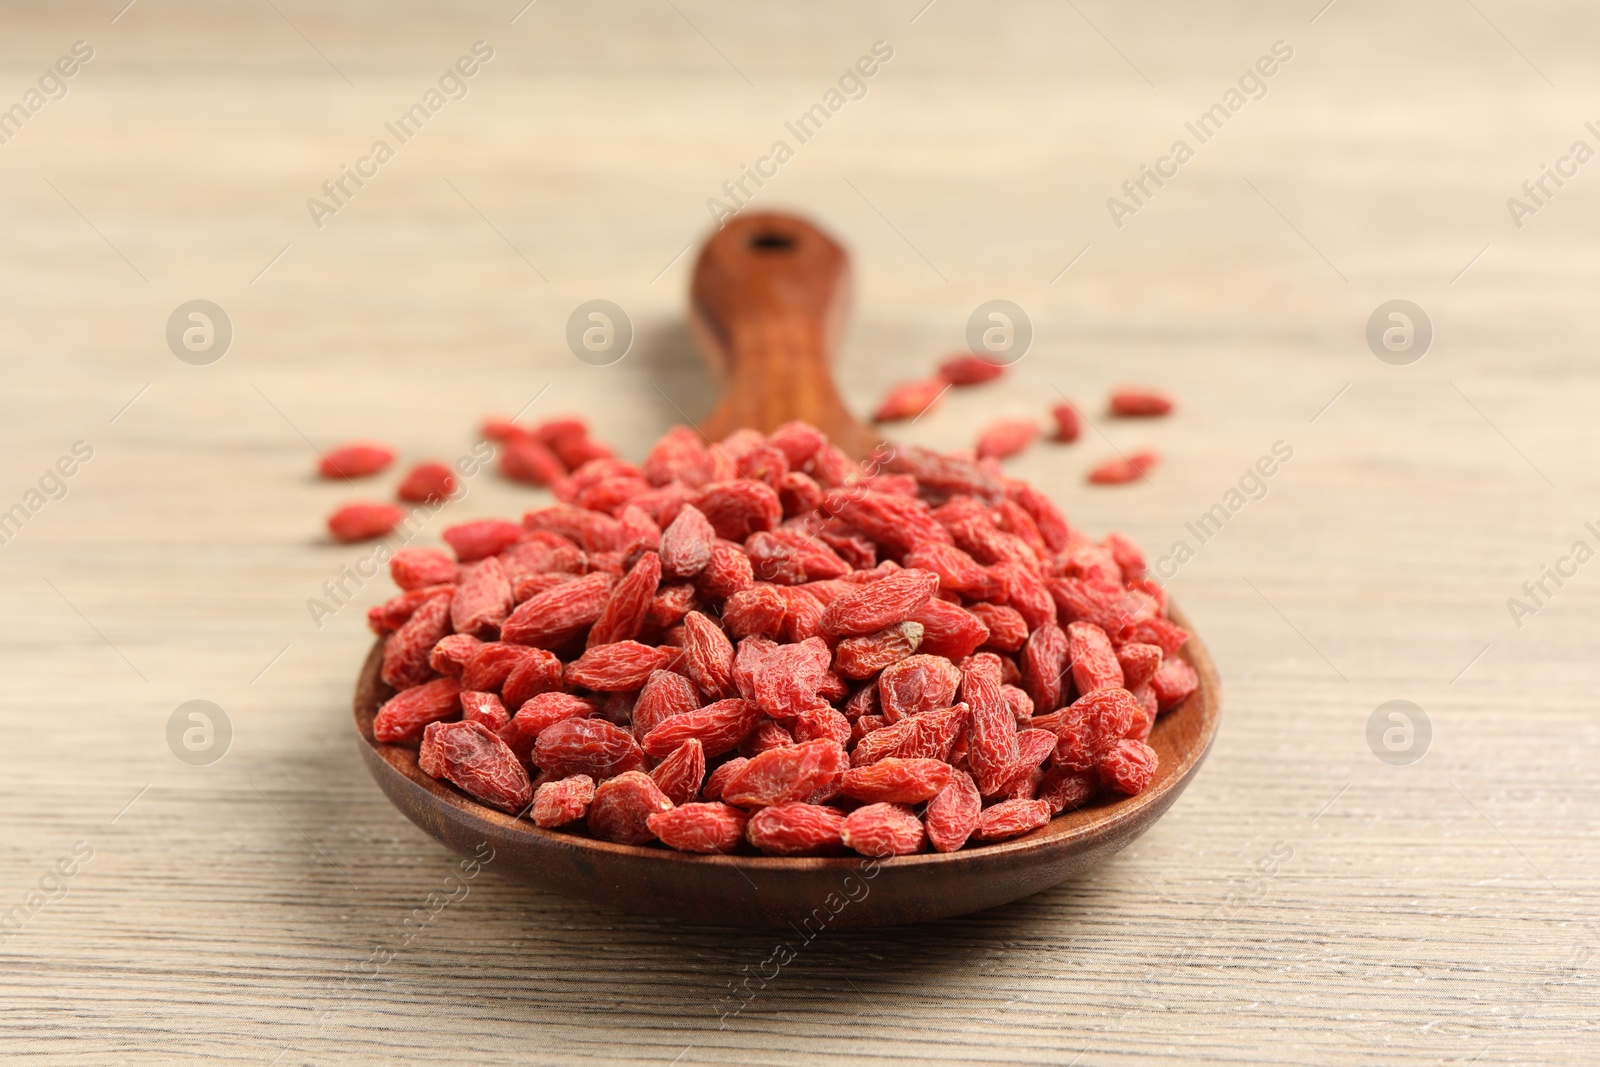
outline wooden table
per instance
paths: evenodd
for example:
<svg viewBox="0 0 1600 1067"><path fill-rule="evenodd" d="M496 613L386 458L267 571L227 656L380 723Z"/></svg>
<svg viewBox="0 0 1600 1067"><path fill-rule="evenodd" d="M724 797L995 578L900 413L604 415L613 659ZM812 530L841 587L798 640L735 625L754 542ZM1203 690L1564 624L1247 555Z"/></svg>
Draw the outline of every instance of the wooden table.
<svg viewBox="0 0 1600 1067"><path fill-rule="evenodd" d="M1594 118L1593 6L1282 4L835 3L734 12L697 1L614 5L235 5L111 0L7 14L0 105L19 100L81 39L94 53L0 148L4 361L0 511L23 505L0 550L8 766L3 795L4 1058L91 1063L806 1063L829 1062L1595 1063L1598 563L1574 564L1533 603L1522 590L1600 526L1593 293L1600 278L1600 163L1560 163ZM1222 664L1228 698L1221 739L1195 785L1154 831L1091 875L1005 908L929 927L820 936L743 1003L733 992L773 952L774 935L693 928L596 910L482 873L407 940L400 925L458 864L386 803L358 763L347 703L381 578L317 627L306 604L367 551L325 542L320 521L350 490L311 478L316 450L357 435L393 440L408 459L463 454L485 412L583 413L629 456L713 397L681 321L691 247L712 223L707 201L783 139L794 149L754 202L806 210L853 249L860 299L839 372L858 408L960 342L973 307L1003 297L1027 309L1037 340L1009 379L948 400L903 438L961 444L998 414L1041 414L1062 392L1095 413L1115 382L1156 383L1181 400L1169 421L1099 421L1075 447L1038 447L1013 462L1091 531L1127 530L1162 560L1181 538L1194 556L1165 570ZM568 313L595 297L624 306L638 334L626 359L605 368L578 361L563 341ZM1420 363L1383 363L1363 339L1373 309L1399 297L1424 307L1435 337ZM175 359L164 334L175 308L197 298L222 307L234 331L226 357L204 366ZM224 759L191 766L168 746L168 721L190 699L221 706L233 731ZM804 144L787 130L881 39L894 53ZM429 525L521 511L540 497L488 474ZM1160 448L1151 484L1090 490L1083 472L1114 449ZM1424 708L1432 739L1408 766L1375 755L1408 742L1378 707L1396 699ZM428 113L426 93L480 39L493 49L455 99ZM372 175L317 227L307 203L344 164ZM1170 174L1115 226L1107 203L1144 163ZM1294 51L1235 113L1225 95L1281 39ZM1226 494L1280 440L1294 456L1234 511ZM1544 164L1569 172L1517 226L1506 203ZM93 458L28 495L77 441ZM428 121L403 142L385 127L420 102ZM1203 143L1185 128L1220 101L1226 120ZM1227 521L1203 543L1186 527L1220 502ZM1193 158L1161 163L1181 137ZM393 158L361 163L380 138Z"/></svg>

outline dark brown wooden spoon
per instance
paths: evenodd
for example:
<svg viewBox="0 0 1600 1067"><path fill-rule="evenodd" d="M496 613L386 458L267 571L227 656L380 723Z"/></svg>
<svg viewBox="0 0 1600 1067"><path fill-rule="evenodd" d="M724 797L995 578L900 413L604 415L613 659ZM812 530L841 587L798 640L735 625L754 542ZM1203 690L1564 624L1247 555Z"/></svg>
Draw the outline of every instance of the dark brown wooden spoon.
<svg viewBox="0 0 1600 1067"><path fill-rule="evenodd" d="M1197 636L1181 652L1200 677L1199 690L1159 719L1149 740L1161 759L1156 777L1140 795L1065 814L1035 832L1003 843L878 860L855 856L788 858L752 855L701 856L655 847L618 845L567 831L551 831L486 807L419 769L415 746L377 743L371 725L379 705L393 693L380 679L382 641L373 646L357 682L353 709L364 761L386 795L411 820L454 850L483 857L492 848L491 868L569 895L629 910L717 924L788 929L805 939L825 930L909 923L960 915L1013 901L1060 883L1120 850L1163 815L1195 775L1216 734L1220 713L1220 682L1210 656ZM695 331L726 382L723 401L703 427L713 440L742 425L769 431L790 418L811 420L856 457L867 454L879 439L845 410L827 368L847 304L848 261L841 247L810 224L790 216L766 214L738 218L712 236L701 251L691 290ZM1187 628L1187 619L1174 607L1172 619Z"/></svg>

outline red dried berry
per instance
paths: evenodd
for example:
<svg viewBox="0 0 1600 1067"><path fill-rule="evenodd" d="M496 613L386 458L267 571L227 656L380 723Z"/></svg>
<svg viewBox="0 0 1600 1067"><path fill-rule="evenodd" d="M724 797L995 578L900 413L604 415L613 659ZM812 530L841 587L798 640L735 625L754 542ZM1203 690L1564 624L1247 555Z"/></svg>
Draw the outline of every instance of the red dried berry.
<svg viewBox="0 0 1600 1067"><path fill-rule="evenodd" d="M921 821L911 809L903 805L891 803L873 803L851 812L845 819L840 833L841 839L846 846L864 855L878 857L912 854L920 850L925 840L925 832Z"/></svg>
<svg viewBox="0 0 1600 1067"><path fill-rule="evenodd" d="M373 722L374 737L380 742L389 743L412 740L419 738L429 724L451 718L459 712L461 685L456 678L444 677L401 691L380 706Z"/></svg>
<svg viewBox="0 0 1600 1067"><path fill-rule="evenodd" d="M923 626L914 622L903 622L869 635L847 638L839 642L834 652L833 669L845 678L858 679L868 678L917 651L923 636Z"/></svg>
<svg viewBox="0 0 1600 1067"><path fill-rule="evenodd" d="M831 740L842 747L849 745L852 732L850 722L843 714L831 707L825 707L799 713L792 726L792 734L797 744L820 739Z"/></svg>
<svg viewBox="0 0 1600 1067"><path fill-rule="evenodd" d="M393 505L363 502L350 504L341 507L328 517L327 526L334 539L344 543L352 543L380 538L391 532L405 518L405 513Z"/></svg>
<svg viewBox="0 0 1600 1067"><path fill-rule="evenodd" d="M1120 740L1128 736L1142 710L1136 699L1126 689L1099 689L1080 698L1063 711L1055 729L1059 737L1054 756L1057 763L1080 773L1094 768L1103 755Z"/></svg>
<svg viewBox="0 0 1600 1067"><path fill-rule="evenodd" d="M639 635L659 586L661 571L660 558L654 551L646 551L622 580L616 584L602 612L590 630L587 640L588 648L631 640Z"/></svg>
<svg viewBox="0 0 1600 1067"><path fill-rule="evenodd" d="M734 646L720 627L707 616L699 612L691 612L684 618L684 670L708 700L718 700L736 696L737 690L733 677L735 654Z"/></svg>
<svg viewBox="0 0 1600 1067"><path fill-rule="evenodd" d="M838 744L831 739L810 741L767 750L754 756L723 786L721 799L727 803L743 807L771 806L802 801L815 801L835 794L849 767L849 758Z"/></svg>
<svg viewBox="0 0 1600 1067"><path fill-rule="evenodd" d="M329 479L365 477L381 472L393 462L396 453L390 446L370 441L358 441L336 447L323 454L319 466L319 475Z"/></svg>
<svg viewBox="0 0 1600 1067"><path fill-rule="evenodd" d="M989 639L989 629L972 613L953 604L940 600L930 600L912 615L911 620L923 626L924 634L919 652L955 660L961 659L971 654Z"/></svg>
<svg viewBox="0 0 1600 1067"><path fill-rule="evenodd" d="M463 691L459 694L463 715L463 721L478 722L498 735L509 722L510 718L499 697L492 693L469 691Z"/></svg>
<svg viewBox="0 0 1600 1067"><path fill-rule="evenodd" d="M1035 713L1041 714L1051 712L1061 705L1063 696L1063 675L1067 665L1068 641L1066 634L1053 623L1045 623L1031 634L1024 648L1021 659L1022 686L1033 702Z"/></svg>
<svg viewBox="0 0 1600 1067"><path fill-rule="evenodd" d="M429 653L428 664L431 670L437 674L460 677L466 665L476 654L483 644L478 638L465 634L450 634L440 639Z"/></svg>
<svg viewBox="0 0 1600 1067"><path fill-rule="evenodd" d="M503 444L498 461L500 471L506 478L535 486L547 486L557 483L566 476L566 468L548 446L538 441L526 437L507 440Z"/></svg>
<svg viewBox="0 0 1600 1067"><path fill-rule="evenodd" d="M1003 419L992 423L983 430L978 439L976 453L979 458L1005 459L1020 453L1038 437L1039 427L1030 419Z"/></svg>
<svg viewBox="0 0 1600 1067"><path fill-rule="evenodd" d="M1005 367L992 362L976 354L963 354L950 357L939 365L939 376L947 383L957 386L968 386L983 383L997 379L1005 373Z"/></svg>
<svg viewBox="0 0 1600 1067"><path fill-rule="evenodd" d="M1149 785L1159 764L1158 754L1147 744L1139 740L1123 739L1117 741L1100 759L1096 768L1102 781L1109 787L1117 792L1130 796L1139 794Z"/></svg>
<svg viewBox="0 0 1600 1067"><path fill-rule="evenodd" d="M845 772L840 788L842 795L866 802L888 802L915 804L933 798L949 783L952 767L938 759L911 759L888 757L867 765L854 767Z"/></svg>
<svg viewBox="0 0 1600 1067"><path fill-rule="evenodd" d="M879 700L883 715L890 723L922 713L951 706L961 679L961 671L945 657L919 654L900 660L882 671L878 680Z"/></svg>
<svg viewBox="0 0 1600 1067"><path fill-rule="evenodd" d="M414 466L403 480L397 490L398 499L410 502L438 504L446 500L455 492L458 483L450 467L442 463L428 462Z"/></svg>
<svg viewBox="0 0 1600 1067"><path fill-rule="evenodd" d="M1199 680L1195 670L1185 661L1174 656L1166 659L1148 682L1158 701L1161 710L1166 711L1178 705L1198 688Z"/></svg>
<svg viewBox="0 0 1600 1067"><path fill-rule="evenodd" d="M821 620L821 627L824 633L835 636L845 636L870 634L911 618L931 598L939 583L939 578L934 572L918 569L907 569L889 575L845 593L828 605Z"/></svg>
<svg viewBox="0 0 1600 1067"><path fill-rule="evenodd" d="M531 763L554 777L565 777L575 774L586 774L599 781L642 766L644 762L640 746L629 733L602 719L567 718L545 728L539 733L531 754Z"/></svg>
<svg viewBox="0 0 1600 1067"><path fill-rule="evenodd" d="M697 578L698 586L706 595L715 599L724 599L752 586L754 582L753 568L748 558L738 545L720 541L713 546L709 563Z"/></svg>
<svg viewBox="0 0 1600 1067"><path fill-rule="evenodd" d="M772 586L759 584L737 592L728 598L723 609L723 622L734 637L741 638L754 635L775 639L781 633L787 609L787 602L781 592Z"/></svg>
<svg viewBox="0 0 1600 1067"><path fill-rule="evenodd" d="M1028 636L1029 628L1021 613L1006 605L980 603L970 605L966 608L990 631L985 647L1013 653L1020 649Z"/></svg>
<svg viewBox="0 0 1600 1067"><path fill-rule="evenodd" d="M938 852L951 852L961 849L977 827L982 808L982 802L978 788L970 775L961 770L952 770L948 783L928 804L923 815L928 842Z"/></svg>
<svg viewBox="0 0 1600 1067"><path fill-rule="evenodd" d="M1099 790L1099 780L1096 773L1075 771L1065 766L1057 766L1046 772L1036 791L1037 799L1047 802L1053 814L1077 809L1089 803Z"/></svg>
<svg viewBox="0 0 1600 1067"><path fill-rule="evenodd" d="M1068 656L1077 690L1081 695L1103 688L1122 688L1124 684L1123 672L1110 639L1100 627L1088 622L1073 622L1068 625Z"/></svg>
<svg viewBox="0 0 1600 1067"><path fill-rule="evenodd" d="M501 520L485 520L457 525L445 529L441 536L454 550L460 563L472 562L499 554L525 537L525 530L517 524Z"/></svg>
<svg viewBox="0 0 1600 1067"><path fill-rule="evenodd" d="M970 707L964 702L948 708L925 713L891 724L873 722L866 725L879 727L861 737L852 752L852 764L862 766L887 758L950 760L952 751L970 719ZM858 721L858 725L876 717L863 715Z"/></svg>
<svg viewBox="0 0 1600 1067"><path fill-rule="evenodd" d="M456 582L459 568L455 560L441 549L429 547L406 547L396 551L389 561L390 576L401 590L415 590L434 585L451 584Z"/></svg>
<svg viewBox="0 0 1600 1067"><path fill-rule="evenodd" d="M708 758L720 755L734 748L744 736L754 729L761 716L760 706L737 697L713 703L704 707L668 718L650 729L642 740L643 750L653 758L662 758L692 737L700 741Z"/></svg>
<svg viewBox="0 0 1600 1067"><path fill-rule="evenodd" d="M655 836L649 825L650 816L672 810L673 804L647 775L638 771L627 771L598 784L587 814L587 827L596 838L623 844L638 845L653 840Z"/></svg>
<svg viewBox="0 0 1600 1067"><path fill-rule="evenodd" d="M1088 476L1088 480L1091 484L1112 485L1129 483L1140 479L1159 462L1159 455L1153 451L1144 450L1125 457L1106 461L1092 469Z"/></svg>
<svg viewBox="0 0 1600 1067"><path fill-rule="evenodd" d="M438 772L434 777L444 777L475 798L502 811L519 815L532 803L533 791L527 772L508 747L481 723L464 721L455 723L434 722L426 728L422 746L429 750L425 758L419 751L419 764Z"/></svg>
<svg viewBox="0 0 1600 1067"><path fill-rule="evenodd" d="M1055 424L1054 440L1065 443L1076 441L1081 434L1081 421L1077 409L1068 401L1054 406L1051 411Z"/></svg>
<svg viewBox="0 0 1600 1067"><path fill-rule="evenodd" d="M982 795L994 795L1011 777L1020 757L1015 716L1000 690L1000 672L994 664L976 663L964 670L960 695L971 711L968 730L968 759Z"/></svg>
<svg viewBox="0 0 1600 1067"><path fill-rule="evenodd" d="M930 409L948 387L948 383L939 378L907 382L894 386L880 403L873 417L876 422L902 421L908 419L914 419Z"/></svg>
<svg viewBox="0 0 1600 1067"><path fill-rule="evenodd" d="M716 768L706 779L702 788L702 796L707 800L720 800L726 785L750 760L745 757L734 757Z"/></svg>
<svg viewBox="0 0 1600 1067"><path fill-rule="evenodd" d="M794 746L794 737L781 723L768 719L762 719L754 729L741 740L737 747L739 755L752 758L760 754L773 749Z"/></svg>
<svg viewBox="0 0 1600 1067"><path fill-rule="evenodd" d="M541 827L552 828L568 824L582 818L586 815L595 793L595 783L588 775L575 775L570 777L542 783L535 791L531 816L534 822Z"/></svg>
<svg viewBox="0 0 1600 1067"><path fill-rule="evenodd" d="M749 816L744 812L726 804L713 802L680 805L672 810L651 815L647 821L648 829L664 844L676 850L707 854L725 854L735 849L743 839Z"/></svg>
<svg viewBox="0 0 1600 1067"><path fill-rule="evenodd" d="M996 841L1010 839L1043 826L1049 822L1052 812L1048 802L1035 799L1016 799L1000 802L983 811L973 836L979 840Z"/></svg>
<svg viewBox="0 0 1600 1067"><path fill-rule="evenodd" d="M435 645L450 633L450 609L453 593L441 592L431 596L415 609L405 623L386 639L380 676L385 683L398 690L421 684L433 675L429 657Z"/></svg>
<svg viewBox="0 0 1600 1067"><path fill-rule="evenodd" d="M774 855L803 855L836 850L843 846L842 833L846 815L834 807L798 802L762 808L751 816L746 828L746 838L757 850Z"/></svg>
<svg viewBox="0 0 1600 1067"><path fill-rule="evenodd" d="M706 763L703 747L697 739L691 738L649 772L651 778L668 798L676 805L689 803L698 795L705 775Z"/></svg>
<svg viewBox="0 0 1600 1067"><path fill-rule="evenodd" d="M1111 394L1109 406L1110 415L1122 417L1152 417L1168 415L1174 408L1173 401L1165 395L1154 390L1134 388L1121 388Z"/></svg>
<svg viewBox="0 0 1600 1067"><path fill-rule="evenodd" d="M630 640L588 648L578 660L566 666L567 685L603 692L616 692L641 689L654 670L665 667L669 658L665 651Z"/></svg>
<svg viewBox="0 0 1600 1067"><path fill-rule="evenodd" d="M663 573L676 578L691 578L700 573L710 561L712 549L716 539L715 530L702 512L692 504L684 504L663 532L661 546Z"/></svg>
<svg viewBox="0 0 1600 1067"><path fill-rule="evenodd" d="M752 532L774 528L782 519L782 507L775 489L762 482L745 480L713 482L703 487L694 500L694 504L704 515L718 536L729 541L742 543Z"/></svg>
<svg viewBox="0 0 1600 1067"><path fill-rule="evenodd" d="M514 715L532 698L561 688L563 681L563 666L556 656L544 650L511 645L521 650L521 654L506 676L501 688L502 701Z"/></svg>
<svg viewBox="0 0 1600 1067"><path fill-rule="evenodd" d="M483 639L490 639L499 636L499 628L515 605L512 586L499 559L492 556L463 568L463 574L450 607L451 625L456 632L470 634Z"/></svg>
<svg viewBox="0 0 1600 1067"><path fill-rule="evenodd" d="M1163 657L1162 649L1155 645L1134 642L1124 644L1116 649L1116 656L1123 675L1122 687L1135 690L1149 682L1161 665Z"/></svg>
<svg viewBox="0 0 1600 1067"><path fill-rule="evenodd" d="M613 579L607 574L593 574L565 583L520 603L501 625L501 636L504 641L544 648L558 647L597 620L608 602Z"/></svg>
<svg viewBox="0 0 1600 1067"><path fill-rule="evenodd" d="M658 670L651 674L633 707L631 724L635 737L641 739L658 724L674 716L695 710L701 706L699 696L691 682L682 675L670 671Z"/></svg>

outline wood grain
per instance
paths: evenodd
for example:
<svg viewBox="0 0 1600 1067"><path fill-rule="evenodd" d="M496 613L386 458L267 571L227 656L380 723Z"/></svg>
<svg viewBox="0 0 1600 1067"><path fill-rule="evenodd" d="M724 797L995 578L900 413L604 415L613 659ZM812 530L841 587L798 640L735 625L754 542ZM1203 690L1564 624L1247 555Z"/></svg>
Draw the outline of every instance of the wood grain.
<svg viewBox="0 0 1600 1067"><path fill-rule="evenodd" d="M8 772L0 789L0 916L83 841L94 856L3 945L4 1056L64 1063L953 1063L1588 1064L1600 1059L1594 1020L1600 573L1587 563L1517 627L1505 604L1600 521L1595 365L1600 187L1586 166L1517 229L1505 201L1586 133L1600 14L1582 5L1073 4L833 3L745 11L694 4L491 5L275 4L86 4L12 9L0 38L0 102L15 102L79 38L96 54L1 150L0 513L82 440L94 453L0 550ZM363 551L325 542L319 520L341 500L390 493L398 473L357 488L312 480L316 450L356 435L390 438L408 458L467 455L483 413L580 411L630 457L672 423L706 416L714 393L681 316L706 202L787 134L795 152L754 205L802 211L840 239L856 264L856 310L835 362L852 411L960 344L972 308L1001 296L1033 318L1034 348L1001 383L948 398L897 440L970 441L983 421L1074 397L1094 424L1077 446L1032 449L1009 467L1048 489L1086 531L1125 530L1161 560L1181 538L1195 550L1167 584L1206 636L1228 692L1228 718L1195 784L1148 835L1090 874L1001 909L913 929L827 933L773 974L774 937L613 914L482 871L415 933L401 923L464 873L452 855L393 810L364 771L348 725L348 684L370 641L359 617L385 583L354 578ZM1296 55L1119 230L1105 205L1281 38ZM318 230L305 205L482 38L495 57ZM1408 368L1379 363L1362 339L1372 309L1397 296L1421 303L1436 326L1432 351ZM594 297L628 309L636 349L605 369L575 360L563 341L568 314ZM228 356L203 368L173 358L163 334L174 307L196 297L221 304L236 328ZM1412 766L1382 764L1367 745L1368 718L1389 699L1412 699L1431 716L1432 747ZM235 735L219 763L190 767L167 748L168 717L193 698L223 706ZM804 145L785 130L881 39L895 55ZM1187 529L1281 439L1294 455L1203 544ZM419 535L469 517L517 513L544 497L485 476ZM1102 397L1121 381L1171 389L1179 412L1151 423L1100 419ZM1148 484L1090 491L1082 476L1099 459L1144 446L1164 453ZM352 599L316 626L306 602L342 579Z"/></svg>

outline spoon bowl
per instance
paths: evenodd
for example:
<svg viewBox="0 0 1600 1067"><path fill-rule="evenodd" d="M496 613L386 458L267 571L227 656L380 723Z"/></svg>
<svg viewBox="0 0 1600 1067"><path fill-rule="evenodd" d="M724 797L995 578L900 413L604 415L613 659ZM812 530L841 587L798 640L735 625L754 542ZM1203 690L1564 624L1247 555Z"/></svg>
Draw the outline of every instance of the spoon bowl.
<svg viewBox="0 0 1600 1067"><path fill-rule="evenodd" d="M378 743L371 728L378 706L393 693L379 678L383 643L374 645L357 682L353 709L364 761L384 793L411 821L455 851L480 858L492 851L488 866L504 874L568 895L622 909L712 924L807 931L871 927L937 920L997 906L1054 886L1116 853L1151 826L1175 801L1198 770L1214 738L1220 715L1220 683L1210 656L1198 638L1190 638L1181 653L1199 675L1199 688L1178 707L1160 716L1149 740L1161 760L1154 779L1141 794L1059 815L1042 828L1012 840L957 851L875 859L860 856L792 857L690 854L661 847L620 845L566 830L549 830L487 807L419 769L415 746ZM1175 623L1187 625L1180 611L1170 610Z"/></svg>

